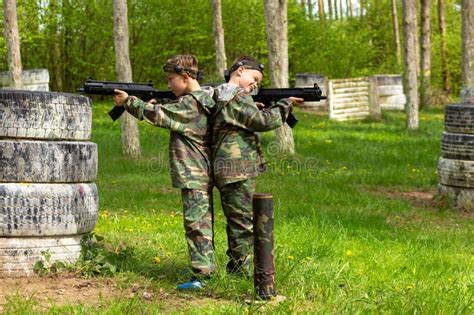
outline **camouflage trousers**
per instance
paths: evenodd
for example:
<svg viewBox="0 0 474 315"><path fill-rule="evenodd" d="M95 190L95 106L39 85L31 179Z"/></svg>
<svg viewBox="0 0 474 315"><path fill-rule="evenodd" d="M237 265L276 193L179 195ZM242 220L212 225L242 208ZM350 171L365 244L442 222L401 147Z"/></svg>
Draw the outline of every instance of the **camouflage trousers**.
<svg viewBox="0 0 474 315"><path fill-rule="evenodd" d="M184 219L185 234L193 272L199 275L210 275L215 269L215 263L213 234L213 217L212 194L212 187L208 190L186 189L182 189L182 198L184 211L183 215Z"/></svg>
<svg viewBox="0 0 474 315"><path fill-rule="evenodd" d="M248 274L251 262L253 258L253 246L254 242L253 235L253 222L252 199L255 189L255 178L245 180L228 184L219 187L221 198L222 207L227 220L227 227L226 227L228 246L227 254L229 258L227 266L227 272L231 273L238 272Z"/></svg>

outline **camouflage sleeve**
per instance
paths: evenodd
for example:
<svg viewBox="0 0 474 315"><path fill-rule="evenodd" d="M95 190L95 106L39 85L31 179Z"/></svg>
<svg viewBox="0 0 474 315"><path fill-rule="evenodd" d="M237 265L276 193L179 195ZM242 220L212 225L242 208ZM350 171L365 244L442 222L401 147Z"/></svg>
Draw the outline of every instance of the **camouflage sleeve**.
<svg viewBox="0 0 474 315"><path fill-rule="evenodd" d="M153 125L179 132L181 127L190 122L198 114L197 105L193 98L191 97L182 97L170 103L164 104L153 104L145 102L135 97L129 97L125 103L125 107L128 112L139 120L144 120Z"/></svg>
<svg viewBox="0 0 474 315"><path fill-rule="evenodd" d="M289 103L287 102L281 101L271 107L260 110L250 96L243 93L238 93L231 102L224 107L224 116L227 123L254 132L262 132L275 129L281 126L286 119L286 112L289 111Z"/></svg>
<svg viewBox="0 0 474 315"><path fill-rule="evenodd" d="M280 100L270 107L271 108L278 108L280 111L283 121L286 121L290 112L291 112L291 108L292 108L290 99L289 98L285 98Z"/></svg>

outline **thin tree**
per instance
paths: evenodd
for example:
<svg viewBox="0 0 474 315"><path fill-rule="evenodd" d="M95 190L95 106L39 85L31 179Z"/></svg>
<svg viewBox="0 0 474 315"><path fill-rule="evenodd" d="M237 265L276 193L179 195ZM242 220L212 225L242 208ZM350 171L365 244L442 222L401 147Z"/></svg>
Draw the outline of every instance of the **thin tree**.
<svg viewBox="0 0 474 315"><path fill-rule="evenodd" d="M222 20L221 5L221 0L212 0L213 10L213 23L214 39L216 54L216 69L218 78L223 78L226 67L226 58L224 36L224 32Z"/></svg>
<svg viewBox="0 0 474 315"><path fill-rule="evenodd" d="M339 13L337 4L337 0L334 0L334 4L335 18L337 21L339 18ZM333 0L328 0L331 1Z"/></svg>
<svg viewBox="0 0 474 315"><path fill-rule="evenodd" d="M403 25L405 66L404 67L404 79L405 91L407 98L406 110L407 120L407 127L410 129L417 129L419 124L418 113L418 89L417 74L416 53L417 55L416 47L416 43L415 39L417 30L416 27L416 5L415 0L402 0L403 12Z"/></svg>
<svg viewBox="0 0 474 315"><path fill-rule="evenodd" d="M421 77L420 96L420 100L421 106L430 106L431 88L431 43L430 38L431 34L430 19L430 0L421 0Z"/></svg>
<svg viewBox="0 0 474 315"><path fill-rule="evenodd" d="M129 43L128 20L127 0L114 0L113 4L114 24L114 41L115 51L117 80L127 82L132 82L132 71L129 54ZM139 139L139 130L135 119L129 113L124 113L121 118L122 146L123 153L127 156L138 160L141 156L141 151Z"/></svg>
<svg viewBox="0 0 474 315"><path fill-rule="evenodd" d="M15 89L21 89L23 85L22 78L22 67L20 49L20 43L18 26L17 17L16 4L16 0L3 0L4 18L4 34L6 41L7 50L8 58L8 63L9 71L11 82L11 87Z"/></svg>
<svg viewBox="0 0 474 315"><path fill-rule="evenodd" d="M289 87L288 76L288 31L287 8L287 0L264 0L264 7L266 26L266 33L268 52L269 72L269 77L271 85L278 88ZM285 124L276 130L276 139L280 153L287 154L295 154L294 143L292 130L287 124Z"/></svg>
<svg viewBox="0 0 474 315"><path fill-rule="evenodd" d="M464 90L463 93L464 94L470 93L471 100L474 93L474 1L470 0L463 0L462 5L462 82Z"/></svg>
<svg viewBox="0 0 474 315"><path fill-rule="evenodd" d="M352 0L347 0L346 3L348 10L349 17L353 17L353 7Z"/></svg>
<svg viewBox="0 0 474 315"><path fill-rule="evenodd" d="M309 19L313 19L313 5L312 0L306 0L307 14Z"/></svg>
<svg viewBox="0 0 474 315"><path fill-rule="evenodd" d="M450 75L447 62L447 53L446 32L447 30L445 18L444 0L438 0L438 19L439 23L440 41L441 64L442 68L443 87L445 92L449 95L451 92L451 88Z"/></svg>
<svg viewBox="0 0 474 315"><path fill-rule="evenodd" d="M341 0L339 1L340 9L340 15L342 21L343 18L343 12L344 14L343 9L343 1ZM337 0L336 1L336 7L337 5Z"/></svg>
<svg viewBox="0 0 474 315"><path fill-rule="evenodd" d="M400 66L401 63L401 50L400 35L398 19L398 15L397 2L396 0L391 0L392 10L392 20L394 35L394 41L396 49L396 53L397 61Z"/></svg>
<svg viewBox="0 0 474 315"><path fill-rule="evenodd" d="M328 0L328 19L331 20L333 19L333 5L332 0Z"/></svg>
<svg viewBox="0 0 474 315"><path fill-rule="evenodd" d="M319 19L323 24L325 20L325 13L324 4L324 0L319 0L318 5L318 9ZM309 3L312 1L308 0L308 4Z"/></svg>

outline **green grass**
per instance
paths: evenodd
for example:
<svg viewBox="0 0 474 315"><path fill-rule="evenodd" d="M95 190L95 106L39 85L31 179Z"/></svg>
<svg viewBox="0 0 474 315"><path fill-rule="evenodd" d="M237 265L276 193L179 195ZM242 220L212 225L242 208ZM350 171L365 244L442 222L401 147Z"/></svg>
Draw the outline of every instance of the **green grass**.
<svg viewBox="0 0 474 315"><path fill-rule="evenodd" d="M180 272L189 266L183 228L180 191L172 188L167 162L168 131L140 123L142 158L138 163L124 158L121 153L119 124L110 122L106 114L110 104L94 104L93 141L99 144L99 175L97 181L100 197L100 217L95 231L114 247L127 246L134 249L115 278L125 285L135 282L145 283L153 290L163 289L178 301L174 304L160 302L142 303L139 299L104 301L106 308L83 305L54 306L49 313L157 313L161 312L182 313L241 313L264 312L289 313L379 313L474 314L474 216L448 209L443 202L432 202L425 206L411 202L400 195L405 192L435 192L437 183L437 161L440 154L439 145L443 128L443 112L436 109L420 113L420 130L407 131L404 113L384 113L383 122L332 122L325 117L297 112L301 122L294 129L297 154L293 158L274 155L275 142L273 133L264 134L263 141L270 170L257 179L257 192L273 192L275 217L277 290L288 298L277 306L248 306L242 303L243 298L254 289L252 281L229 276L225 274L226 250L225 222L215 189L216 217L215 231L218 265L218 270L202 293L185 294L175 291L175 285L188 277ZM11 300L6 306L14 307L17 303ZM158 256L159 263L152 262Z"/></svg>

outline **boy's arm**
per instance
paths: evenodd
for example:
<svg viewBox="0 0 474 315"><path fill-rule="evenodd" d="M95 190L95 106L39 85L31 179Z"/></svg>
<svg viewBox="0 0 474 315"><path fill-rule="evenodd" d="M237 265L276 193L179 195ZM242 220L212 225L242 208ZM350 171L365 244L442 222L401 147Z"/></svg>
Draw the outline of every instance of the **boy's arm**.
<svg viewBox="0 0 474 315"><path fill-rule="evenodd" d="M187 101L181 98L178 99L170 103L164 104L157 104L150 102L145 102L133 96L129 96L124 105L126 110L128 112L139 120L144 120L153 125L179 132L184 126L184 124L189 123L198 113L191 100L191 99Z"/></svg>
<svg viewBox="0 0 474 315"><path fill-rule="evenodd" d="M223 111L226 122L232 125L255 132L262 132L272 130L282 126L286 119L291 108L291 102L287 99L281 100L271 107L260 110L250 96L244 93L238 93L231 102L224 107Z"/></svg>

